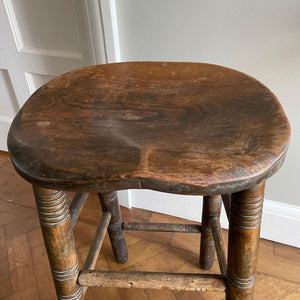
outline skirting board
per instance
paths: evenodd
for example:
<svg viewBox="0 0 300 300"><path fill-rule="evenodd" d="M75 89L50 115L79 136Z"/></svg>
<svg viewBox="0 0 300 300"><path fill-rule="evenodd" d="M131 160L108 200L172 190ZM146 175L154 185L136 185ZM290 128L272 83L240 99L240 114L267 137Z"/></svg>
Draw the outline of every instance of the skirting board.
<svg viewBox="0 0 300 300"><path fill-rule="evenodd" d="M120 204L129 208L134 207L157 212L182 218L195 221L200 223L202 211L202 197L194 196L186 196L163 193L147 190L129 190L127 194L124 190L119 194L120 200ZM300 236L299 232L300 224L300 206L295 206L265 199L264 204L262 221L261 234L262 238L296 247L300 247ZM228 229L228 223L224 208L222 208L221 219L221 227ZM183 199L184 201L184 208L183 205Z"/></svg>
<svg viewBox="0 0 300 300"><path fill-rule="evenodd" d="M0 115L0 150L3 151L7 151L7 135L13 118Z"/></svg>

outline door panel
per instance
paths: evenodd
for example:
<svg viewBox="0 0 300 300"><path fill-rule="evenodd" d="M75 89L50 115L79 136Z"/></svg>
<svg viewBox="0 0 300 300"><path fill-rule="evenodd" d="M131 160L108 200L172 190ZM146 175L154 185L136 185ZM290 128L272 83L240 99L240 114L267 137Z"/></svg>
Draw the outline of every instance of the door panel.
<svg viewBox="0 0 300 300"><path fill-rule="evenodd" d="M80 43L80 39L73 1L69 0L60 1L60 0L45 1L29 0L25 1L11 0L5 0L7 10L17 46L19 51L27 53L32 53L44 55L63 56L77 58L82 58Z"/></svg>
<svg viewBox="0 0 300 300"><path fill-rule="evenodd" d="M43 74L29 73L25 72L25 74L29 88L30 92L32 93L35 91L44 84L46 83L55 77L56 76L42 75Z"/></svg>
<svg viewBox="0 0 300 300"><path fill-rule="evenodd" d="M15 114L33 92L42 85L56 76L71 70L96 63L93 43L98 42L105 44L101 39L92 36L93 27L102 25L100 19L90 23L90 12L96 9L97 1L75 0L51 0L28 0L24 1L14 0L2 0L0 4L0 150L7 150L6 143L6 138L9 126ZM97 63L106 63L98 60Z"/></svg>
<svg viewBox="0 0 300 300"><path fill-rule="evenodd" d="M0 88L1 94L0 109L1 115L9 117L13 117L16 113L17 112L19 107L14 92L7 70L1 69L0 72Z"/></svg>

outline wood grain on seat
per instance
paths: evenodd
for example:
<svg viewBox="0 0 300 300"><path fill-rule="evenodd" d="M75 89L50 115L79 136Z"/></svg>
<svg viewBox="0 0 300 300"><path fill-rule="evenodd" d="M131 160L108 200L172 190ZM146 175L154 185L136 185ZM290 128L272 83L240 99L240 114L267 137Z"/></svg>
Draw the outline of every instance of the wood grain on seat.
<svg viewBox="0 0 300 300"><path fill-rule="evenodd" d="M46 84L33 94L15 118L9 133L8 142L9 151L14 165L19 173L29 181L49 188L71 190L97 191L101 189L148 188L167 192L187 194L216 194L229 193L250 187L273 174L282 165L289 142L290 130L288 121L278 100L266 87L252 77L231 69L210 64L188 63L135 62L92 66L73 71L56 78Z"/></svg>

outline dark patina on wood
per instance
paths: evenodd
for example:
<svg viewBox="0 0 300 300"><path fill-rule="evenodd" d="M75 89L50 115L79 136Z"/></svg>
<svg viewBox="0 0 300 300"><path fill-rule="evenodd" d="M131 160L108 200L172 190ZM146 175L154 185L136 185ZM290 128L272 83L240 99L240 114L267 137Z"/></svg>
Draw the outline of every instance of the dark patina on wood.
<svg viewBox="0 0 300 300"><path fill-rule="evenodd" d="M30 97L13 122L8 137L8 146L12 161L19 173L28 180L41 186L63 190L90 192L131 188L148 188L161 191L184 194L225 194L248 188L273 174L281 166L289 143L290 129L287 119L276 97L262 84L250 76L228 68L209 64L189 63L136 62L93 66L79 69L58 77L46 84Z"/></svg>

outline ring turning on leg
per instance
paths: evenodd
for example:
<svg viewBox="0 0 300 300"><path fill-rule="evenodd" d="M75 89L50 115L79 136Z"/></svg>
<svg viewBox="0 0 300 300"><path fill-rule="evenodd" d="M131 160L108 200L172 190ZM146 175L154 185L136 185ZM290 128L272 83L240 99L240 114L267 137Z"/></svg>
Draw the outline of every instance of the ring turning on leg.
<svg viewBox="0 0 300 300"><path fill-rule="evenodd" d="M79 272L78 260L71 225L71 221L69 207L66 193L61 191L52 190L41 188L37 186L33 186L40 222L45 244L56 289L57 296L59 300L77 300L81 298L82 294L82 288L77 284L77 280Z"/></svg>
<svg viewBox="0 0 300 300"><path fill-rule="evenodd" d="M247 190L232 194L232 198L229 231L228 254L228 261L227 278L228 286L227 299L248 299L246 300L253 299L253 293L255 276L257 259L260 228L265 184L261 183Z"/></svg>

